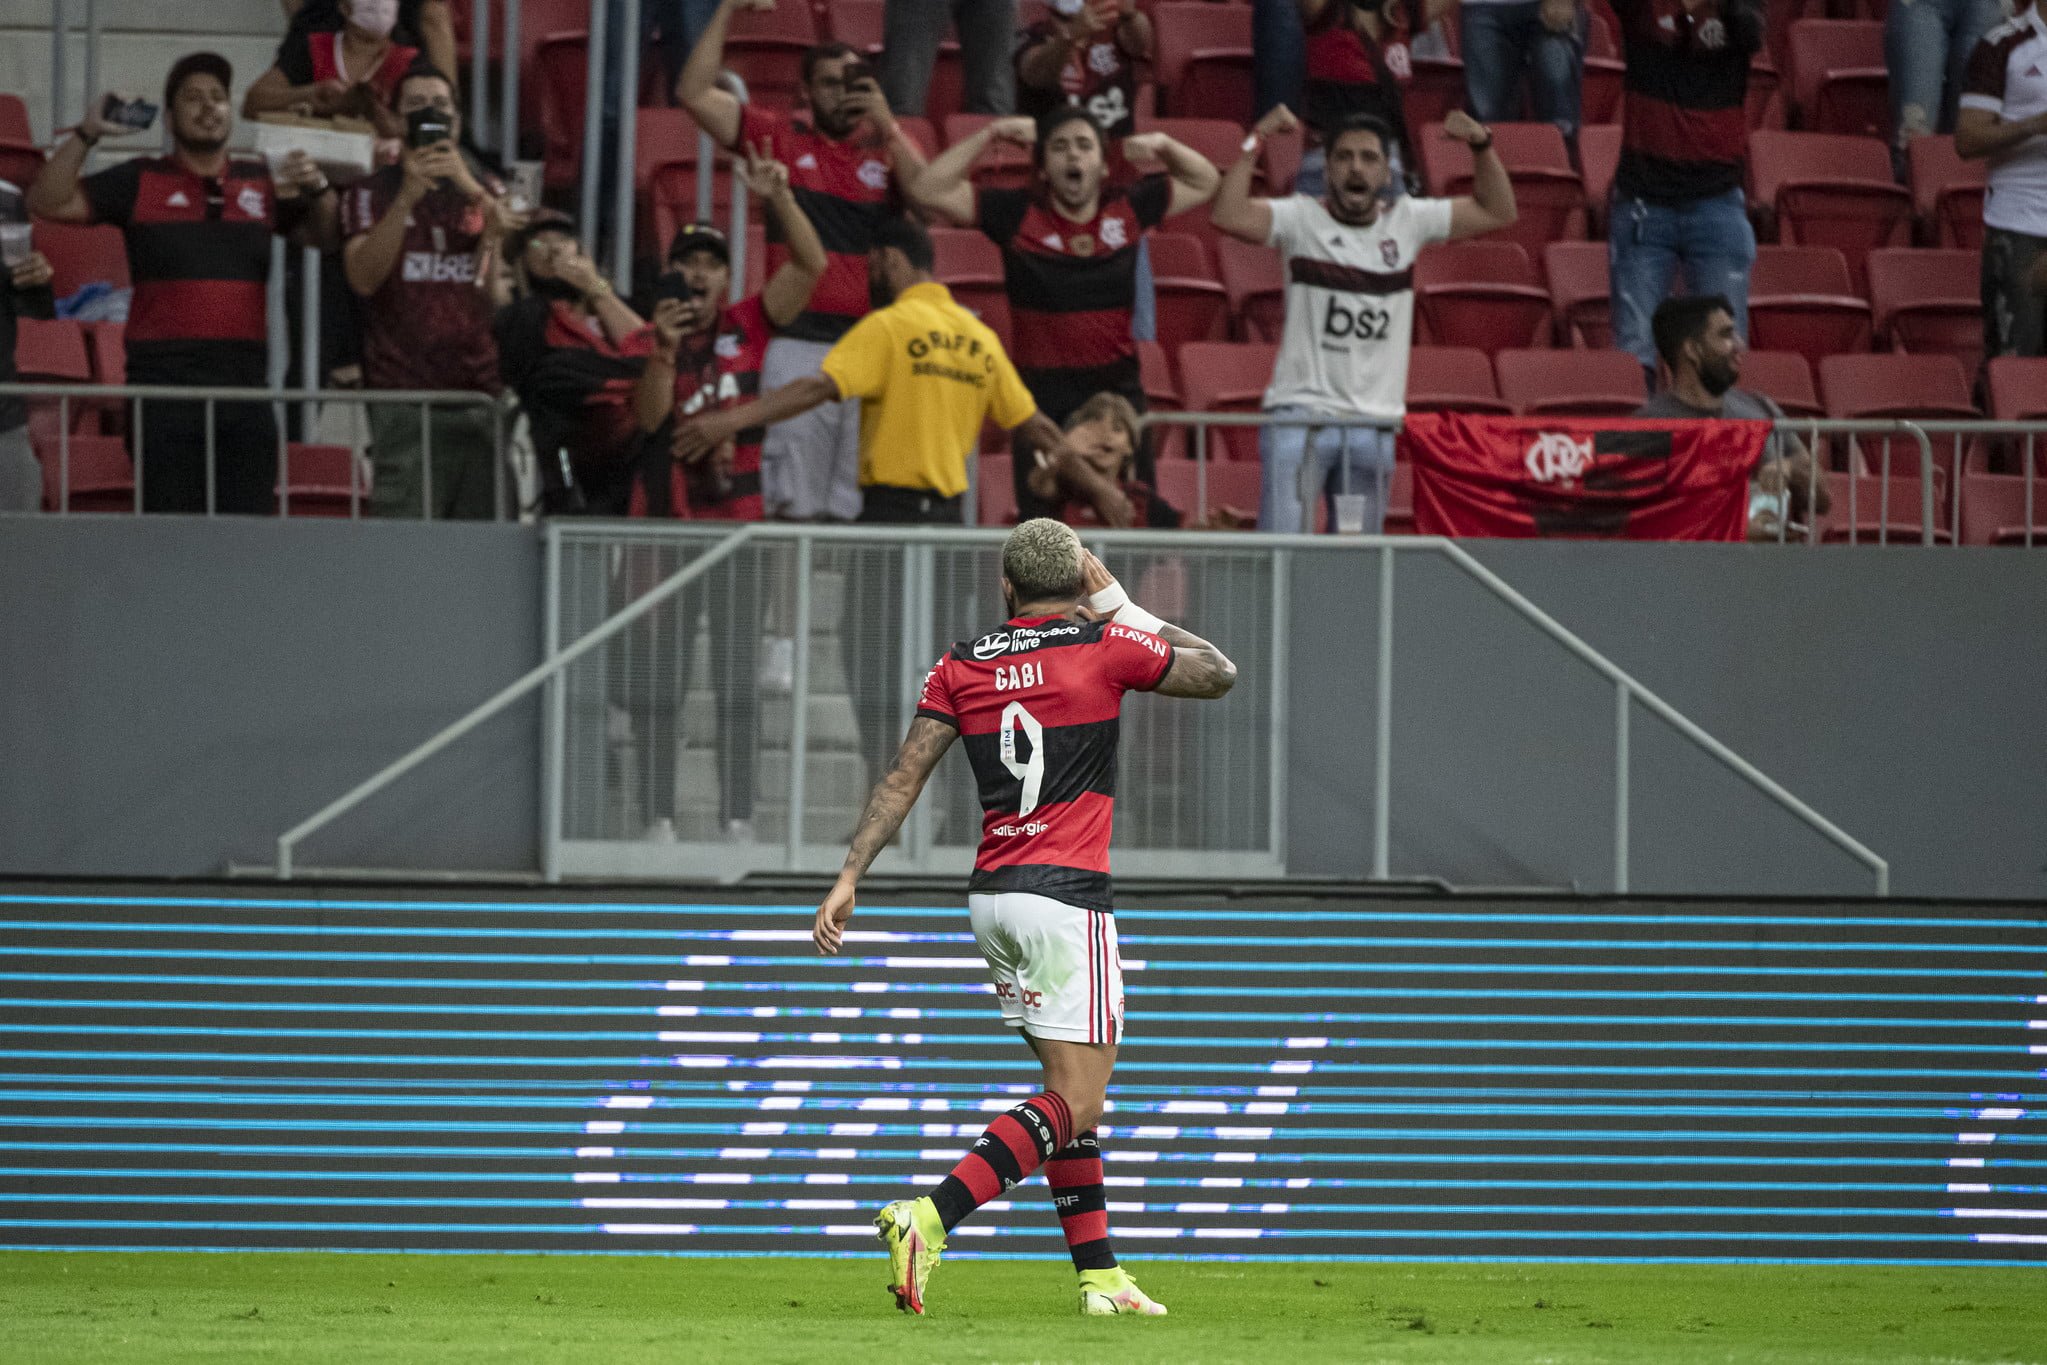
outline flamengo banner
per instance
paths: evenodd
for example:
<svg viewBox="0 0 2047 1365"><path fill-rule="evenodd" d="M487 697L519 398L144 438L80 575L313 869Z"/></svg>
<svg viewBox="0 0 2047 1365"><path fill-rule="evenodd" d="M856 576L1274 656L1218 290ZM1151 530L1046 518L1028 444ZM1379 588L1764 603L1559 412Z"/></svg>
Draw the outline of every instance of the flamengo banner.
<svg viewBox="0 0 2047 1365"><path fill-rule="evenodd" d="M1416 531L1458 537L1530 538L1545 537L1739 541L1745 539L1749 477L1762 452L1770 427L1759 421L1562 418L1511 418L1445 412L1410 414L1401 439L1413 464Z"/></svg>

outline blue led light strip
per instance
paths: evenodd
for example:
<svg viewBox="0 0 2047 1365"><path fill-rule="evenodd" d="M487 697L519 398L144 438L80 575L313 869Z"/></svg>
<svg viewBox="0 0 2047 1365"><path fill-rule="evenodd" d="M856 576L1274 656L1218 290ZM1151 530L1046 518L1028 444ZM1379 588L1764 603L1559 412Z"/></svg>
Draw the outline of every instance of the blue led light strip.
<svg viewBox="0 0 2047 1365"><path fill-rule="evenodd" d="M863 906L850 958L807 953L811 906L44 894L25 889L0 901L32 909L0 923L0 1066L0 1225L14 1244L368 1248L865 1254L871 1205L942 1173L989 1117L1036 1089L1035 1064L998 1023L959 908ZM2047 921L2020 915L1873 905L1792 913L1700 904L1503 906L1420 900L1327 910L1130 910L1120 916L1131 1026L1104 1130L1112 1221L1125 1255L1369 1259L1798 1260L1818 1263L2047 1262ZM1035 1187L956 1230L955 1253L1058 1257L1057 1225Z"/></svg>

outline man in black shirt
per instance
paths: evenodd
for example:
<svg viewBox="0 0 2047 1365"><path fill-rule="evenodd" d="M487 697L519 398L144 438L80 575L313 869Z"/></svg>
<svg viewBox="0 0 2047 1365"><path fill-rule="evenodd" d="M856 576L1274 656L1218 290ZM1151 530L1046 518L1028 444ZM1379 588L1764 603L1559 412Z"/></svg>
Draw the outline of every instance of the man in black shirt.
<svg viewBox="0 0 2047 1365"><path fill-rule="evenodd" d="M53 313L50 263L39 253L31 251L21 263L0 272L0 384L17 381L15 354L18 316L49 319ZM0 397L0 513L37 511L42 501L42 473L27 436L27 403L21 398Z"/></svg>

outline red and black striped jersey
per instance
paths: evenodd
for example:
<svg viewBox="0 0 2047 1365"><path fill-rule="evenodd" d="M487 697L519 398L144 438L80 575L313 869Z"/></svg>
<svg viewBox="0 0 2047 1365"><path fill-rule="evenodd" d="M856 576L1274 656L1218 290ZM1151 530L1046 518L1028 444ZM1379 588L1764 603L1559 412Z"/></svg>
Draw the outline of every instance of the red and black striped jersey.
<svg viewBox="0 0 2047 1365"><path fill-rule="evenodd" d="M1014 341L1010 353L1022 377L1046 411L1069 411L1100 390L1142 390L1132 323L1136 297L1137 250L1141 237L1163 220L1170 205L1172 183L1164 174L1149 174L1127 187L1104 187L1094 219L1078 224L1058 213L1042 193L993 187L977 193L977 226L1002 250Z"/></svg>
<svg viewBox="0 0 2047 1365"><path fill-rule="evenodd" d="M1679 0L1622 0L1616 5L1625 56L1624 142L1615 182L1622 193L1655 203L1669 204L1728 192L1743 185L1748 127L1745 105L1752 56L1763 43L1763 8L1753 0L1707 0L1691 10Z"/></svg>
<svg viewBox="0 0 2047 1365"><path fill-rule="evenodd" d="M969 892L1034 892L1084 909L1111 910L1109 867L1121 702L1126 691L1156 689L1171 666L1174 650L1155 634L1111 623L1046 616L1014 619L975 640L957 643L937 662L925 680L916 714L956 727L976 778L985 824Z"/></svg>
<svg viewBox="0 0 2047 1365"><path fill-rule="evenodd" d="M832 139L813 127L806 118L774 112L753 104L745 105L734 151L761 144L788 167L793 197L818 232L829 263L806 308L781 334L806 341L835 341L871 310L866 255L876 226L901 213L902 201L886 143L864 122L847 139ZM766 272L771 276L791 256L778 218L768 216Z"/></svg>
<svg viewBox="0 0 2047 1365"><path fill-rule="evenodd" d="M268 329L267 301L272 232L288 231L304 214L304 200L278 202L267 166L262 160L231 159L221 177L201 177L172 156L133 159L85 177L80 183L94 222L122 228L134 291L125 337L129 381L186 384L259 385L264 382Z"/></svg>

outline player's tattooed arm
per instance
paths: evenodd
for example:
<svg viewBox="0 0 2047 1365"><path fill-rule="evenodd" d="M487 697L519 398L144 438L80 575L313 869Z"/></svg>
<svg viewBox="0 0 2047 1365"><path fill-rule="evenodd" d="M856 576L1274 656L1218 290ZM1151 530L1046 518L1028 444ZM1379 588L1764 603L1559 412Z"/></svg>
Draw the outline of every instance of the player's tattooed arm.
<svg viewBox="0 0 2047 1365"><path fill-rule="evenodd" d="M914 720L888 772L870 794L839 877L818 912L813 937L821 953L836 953L842 941L845 926L854 911L856 885L885 846L894 838L940 759L958 736L956 727L921 715Z"/></svg>
<svg viewBox="0 0 2047 1365"><path fill-rule="evenodd" d="M1236 681L1237 669L1233 662L1211 643L1171 623L1165 623L1158 631L1159 636L1175 648L1173 662L1155 690L1161 695L1197 699L1217 699L1228 693Z"/></svg>

